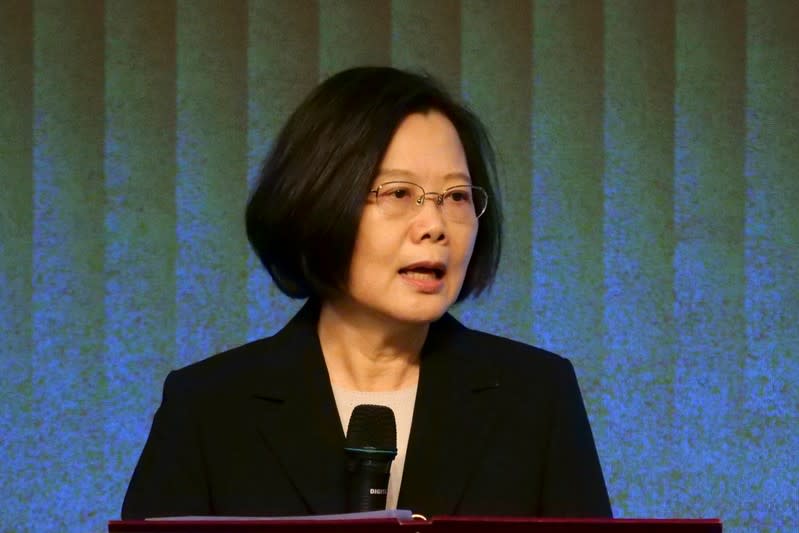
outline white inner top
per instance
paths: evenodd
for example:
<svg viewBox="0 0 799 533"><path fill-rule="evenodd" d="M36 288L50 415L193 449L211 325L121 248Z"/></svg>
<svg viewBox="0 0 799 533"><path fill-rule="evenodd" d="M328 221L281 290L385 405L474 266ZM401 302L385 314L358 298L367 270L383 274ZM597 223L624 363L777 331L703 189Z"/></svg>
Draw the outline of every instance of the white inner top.
<svg viewBox="0 0 799 533"><path fill-rule="evenodd" d="M387 497L386 509L396 509L402 478L412 419L417 389L417 385L395 391L375 392L366 392L349 390L333 385L332 387L343 430L346 435L349 422L352 412L357 405L366 404L388 406L394 413L397 432L397 455L391 465Z"/></svg>

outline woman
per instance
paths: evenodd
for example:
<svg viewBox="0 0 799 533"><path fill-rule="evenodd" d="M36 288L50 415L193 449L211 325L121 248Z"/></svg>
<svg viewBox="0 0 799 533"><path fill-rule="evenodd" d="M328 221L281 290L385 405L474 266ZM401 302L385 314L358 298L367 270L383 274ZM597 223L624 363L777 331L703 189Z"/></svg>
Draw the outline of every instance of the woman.
<svg viewBox="0 0 799 533"><path fill-rule="evenodd" d="M481 123L428 78L389 68L356 68L335 75L319 86L290 117L268 158L246 212L247 234L254 249L279 288L289 296L309 300L299 313L277 335L245 345L169 374L147 443L129 485L122 512L123 519L172 515L291 515L345 512L345 431L354 404L388 404L396 414L399 453L392 465L387 505L425 514L495 514L537 516L611 516L607 492L573 368L567 360L536 348L466 328L446 313L452 304L489 287L497 267L500 245L500 213L493 186L493 153Z"/></svg>

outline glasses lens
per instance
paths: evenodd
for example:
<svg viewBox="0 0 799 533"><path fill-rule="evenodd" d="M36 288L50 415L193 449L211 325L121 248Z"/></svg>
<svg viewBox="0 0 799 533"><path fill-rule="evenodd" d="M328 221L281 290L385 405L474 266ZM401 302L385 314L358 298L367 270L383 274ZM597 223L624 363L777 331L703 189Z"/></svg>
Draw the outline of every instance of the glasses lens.
<svg viewBox="0 0 799 533"><path fill-rule="evenodd" d="M377 197L377 204L383 213L390 216L397 216L406 214L413 209L418 199L424 192L420 186L411 183L403 182L390 182L382 185L378 188Z"/></svg>
<svg viewBox="0 0 799 533"><path fill-rule="evenodd" d="M445 214L449 219L460 221L466 221L477 218L484 213L487 203L487 196L484 190L478 187L470 186L459 186L445 191L442 207Z"/></svg>

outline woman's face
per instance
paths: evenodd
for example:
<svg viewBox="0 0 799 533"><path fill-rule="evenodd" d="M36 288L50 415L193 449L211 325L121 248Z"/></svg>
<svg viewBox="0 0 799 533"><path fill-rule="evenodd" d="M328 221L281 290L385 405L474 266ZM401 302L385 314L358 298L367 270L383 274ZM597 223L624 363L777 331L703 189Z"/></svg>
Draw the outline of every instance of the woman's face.
<svg viewBox="0 0 799 533"><path fill-rule="evenodd" d="M391 319L406 322L428 322L438 319L454 303L461 289L472 253L478 228L477 218L456 222L445 218L432 195L428 196L422 206L415 206L404 216L386 214L383 203L378 207L375 195L371 194L364 209L357 236L349 274L349 297L356 306ZM399 126L389 146L372 189L390 181L403 181L418 184L427 192L440 193L453 186L471 184L465 154L457 132L451 122L440 112L410 114Z"/></svg>

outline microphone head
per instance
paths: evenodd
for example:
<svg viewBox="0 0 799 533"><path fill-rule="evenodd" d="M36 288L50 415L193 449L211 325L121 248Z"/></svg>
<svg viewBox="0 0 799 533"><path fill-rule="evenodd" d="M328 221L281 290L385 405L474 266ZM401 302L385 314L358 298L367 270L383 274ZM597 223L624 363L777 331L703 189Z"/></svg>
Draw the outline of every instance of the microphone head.
<svg viewBox="0 0 799 533"><path fill-rule="evenodd" d="M350 418L346 439L346 449L370 449L390 451L396 451L396 425L394 413L389 407L378 405L362 404L355 407Z"/></svg>

